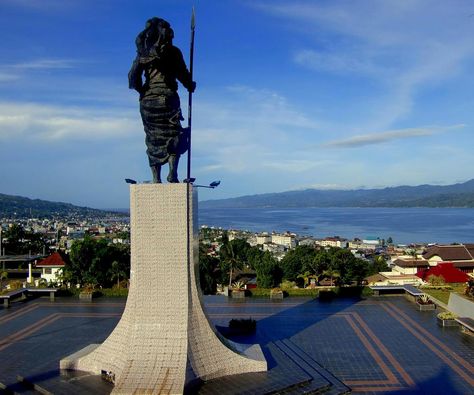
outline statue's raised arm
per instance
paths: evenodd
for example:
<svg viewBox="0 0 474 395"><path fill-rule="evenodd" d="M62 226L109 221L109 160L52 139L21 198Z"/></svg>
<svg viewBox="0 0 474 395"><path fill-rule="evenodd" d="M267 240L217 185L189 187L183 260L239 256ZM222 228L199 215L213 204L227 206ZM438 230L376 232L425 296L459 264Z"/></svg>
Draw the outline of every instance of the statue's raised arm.
<svg viewBox="0 0 474 395"><path fill-rule="evenodd" d="M153 176L153 182L161 184L161 166L169 162L168 183L179 183L177 171L180 156L186 152L189 146L189 129L181 127L182 116L178 92L178 80L188 91L193 92L196 86L187 68L181 51L172 44L174 33L169 23L163 19L154 17L148 20L144 30L138 34L136 40L137 54L129 73L129 88L137 90L140 95L140 111L146 136L147 153Z"/></svg>

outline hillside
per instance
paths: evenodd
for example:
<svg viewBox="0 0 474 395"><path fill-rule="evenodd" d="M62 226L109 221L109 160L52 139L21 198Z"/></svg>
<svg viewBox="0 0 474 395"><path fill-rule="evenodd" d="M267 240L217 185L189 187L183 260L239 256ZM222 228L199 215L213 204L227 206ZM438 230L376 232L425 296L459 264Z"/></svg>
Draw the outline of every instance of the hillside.
<svg viewBox="0 0 474 395"><path fill-rule="evenodd" d="M381 189L333 190L324 190L312 189L255 195L251 195L234 198L215 200L200 201L200 207L231 208L271 207L278 208L303 207L474 207L474 178L468 182L444 186L428 185L389 187Z"/></svg>
<svg viewBox="0 0 474 395"><path fill-rule="evenodd" d="M5 218L54 217L78 217L82 218L89 217L104 217L112 214L115 215L124 215L96 209L76 206L68 203L58 202L52 202L43 200L26 198L26 197L8 195L4 194L0 194L0 218Z"/></svg>

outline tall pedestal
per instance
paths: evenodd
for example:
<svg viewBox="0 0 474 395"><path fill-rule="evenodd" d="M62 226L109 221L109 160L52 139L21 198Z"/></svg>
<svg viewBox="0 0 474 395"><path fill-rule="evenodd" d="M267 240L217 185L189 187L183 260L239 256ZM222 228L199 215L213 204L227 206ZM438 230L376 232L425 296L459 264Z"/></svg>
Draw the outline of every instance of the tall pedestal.
<svg viewBox="0 0 474 395"><path fill-rule="evenodd" d="M182 393L191 368L195 377L206 380L234 374L263 371L267 371L267 364L259 346L255 345L242 352L237 351L237 346L225 339L225 345L203 311L198 276L197 194L189 184L144 184L131 186L131 273L129 294L122 318L110 336L100 345L91 345L60 361L60 368L86 371L97 374L108 372L115 380L114 394L157 394L161 393L174 394Z"/></svg>

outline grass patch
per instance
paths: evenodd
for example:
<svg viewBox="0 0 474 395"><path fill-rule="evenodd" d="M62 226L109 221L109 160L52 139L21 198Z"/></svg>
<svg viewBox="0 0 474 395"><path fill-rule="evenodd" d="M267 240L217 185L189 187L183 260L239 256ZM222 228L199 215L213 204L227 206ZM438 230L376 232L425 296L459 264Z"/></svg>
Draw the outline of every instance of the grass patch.
<svg viewBox="0 0 474 395"><path fill-rule="evenodd" d="M285 296L294 297L318 297L319 293L323 291L333 291L336 297L367 297L373 295L373 291L368 287L336 287L331 289L325 288L289 288L283 289ZM254 297L270 297L271 289L267 288L255 288L250 290L251 296Z"/></svg>
<svg viewBox="0 0 474 395"><path fill-rule="evenodd" d="M105 289L101 289L99 292L105 297L127 297L128 295L128 288L110 288L112 289L107 288Z"/></svg>
<svg viewBox="0 0 474 395"><path fill-rule="evenodd" d="M422 287L423 292L437 299L443 303L448 304L450 293L453 292L460 294L464 294L465 284L463 283L455 283L448 286L435 286L431 287L431 286Z"/></svg>

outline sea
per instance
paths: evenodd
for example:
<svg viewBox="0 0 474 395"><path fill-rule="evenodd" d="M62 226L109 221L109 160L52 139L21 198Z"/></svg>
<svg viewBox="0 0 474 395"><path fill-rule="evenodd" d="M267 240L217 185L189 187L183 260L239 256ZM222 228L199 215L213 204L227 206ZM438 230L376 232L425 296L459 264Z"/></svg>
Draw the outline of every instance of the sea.
<svg viewBox="0 0 474 395"><path fill-rule="evenodd" d="M438 243L442 244L459 243L474 243L474 208L287 208L283 209L267 208L199 208L199 224L228 229L248 230L254 232L292 232L302 236L310 236L318 238L323 238L329 236L338 236L349 239L358 238L376 237L387 240L390 236L395 244L426 243Z"/></svg>

